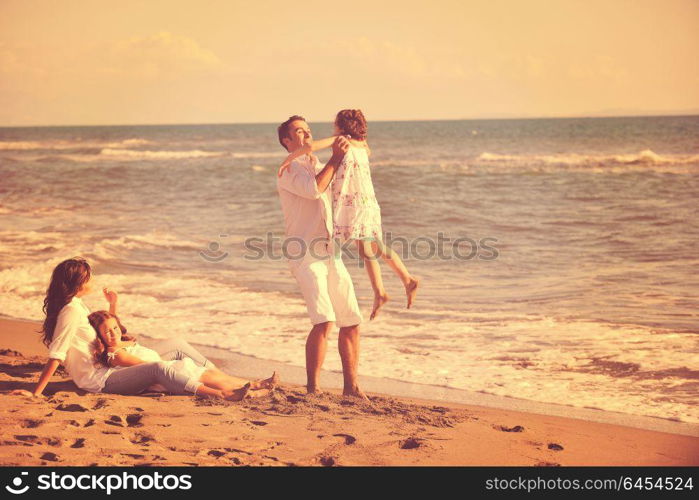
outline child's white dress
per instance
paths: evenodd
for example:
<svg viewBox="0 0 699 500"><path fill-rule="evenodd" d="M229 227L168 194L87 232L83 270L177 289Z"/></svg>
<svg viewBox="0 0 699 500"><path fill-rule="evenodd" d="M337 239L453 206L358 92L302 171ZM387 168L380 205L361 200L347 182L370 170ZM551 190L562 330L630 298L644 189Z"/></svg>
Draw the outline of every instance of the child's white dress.
<svg viewBox="0 0 699 500"><path fill-rule="evenodd" d="M332 184L333 204L334 238L343 241L352 239L359 240L382 240L382 233L380 208L375 196L371 175L367 148L351 146L343 158Z"/></svg>
<svg viewBox="0 0 699 500"><path fill-rule="evenodd" d="M201 376L208 368L197 365L190 357L179 360L164 361L170 366L180 373L185 375L189 380L188 385L194 386L198 383ZM108 353L108 359L112 359L119 350L123 350L145 362L154 362L163 361L159 354L154 350L136 343L134 345L123 347L112 353ZM148 388L149 390L156 391L165 391L164 387L156 384ZM115 369L126 368L124 367L115 367Z"/></svg>

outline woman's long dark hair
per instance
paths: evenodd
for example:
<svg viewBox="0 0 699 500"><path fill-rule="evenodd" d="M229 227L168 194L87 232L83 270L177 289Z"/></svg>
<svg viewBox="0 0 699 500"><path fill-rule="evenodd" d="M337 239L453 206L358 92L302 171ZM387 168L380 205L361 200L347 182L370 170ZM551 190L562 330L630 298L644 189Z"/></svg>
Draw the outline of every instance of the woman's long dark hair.
<svg viewBox="0 0 699 500"><path fill-rule="evenodd" d="M121 331L121 341L130 341L135 340L135 337L127 335L127 330L122 324L117 316L108 312L109 311L99 310L91 313L88 317L89 322L94 329L96 334L96 339L93 345L93 351L94 361L96 365L100 365L109 366L108 359L108 348L103 339L100 333L99 328L107 319L112 318L116 320L117 324Z"/></svg>
<svg viewBox="0 0 699 500"><path fill-rule="evenodd" d="M46 315L41 332L43 335L43 343L47 346L51 345L59 313L63 307L71 301L85 283L89 281L91 274L91 268L87 261L81 258L78 257L66 260L57 265L52 274L50 283L47 289L43 307L43 311Z"/></svg>

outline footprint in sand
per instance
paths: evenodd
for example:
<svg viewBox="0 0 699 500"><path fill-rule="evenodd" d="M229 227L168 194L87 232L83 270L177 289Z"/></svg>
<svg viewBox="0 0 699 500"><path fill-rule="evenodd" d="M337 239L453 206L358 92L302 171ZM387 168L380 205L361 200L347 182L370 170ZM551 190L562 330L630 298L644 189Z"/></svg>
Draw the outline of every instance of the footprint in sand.
<svg viewBox="0 0 699 500"><path fill-rule="evenodd" d="M445 407L436 406L432 406L434 407L430 408L430 411L438 413L445 414L449 412L449 409Z"/></svg>
<svg viewBox="0 0 699 500"><path fill-rule="evenodd" d="M126 416L126 420L128 427L141 427L144 425L141 421L144 415L140 414L130 414Z"/></svg>
<svg viewBox="0 0 699 500"><path fill-rule="evenodd" d="M226 453L222 451L218 450L210 450L207 454L214 457L219 458L225 455Z"/></svg>
<svg viewBox="0 0 699 500"><path fill-rule="evenodd" d="M60 405L56 407L56 410L62 411L75 412L84 412L89 411L89 409L79 404L65 404L61 403Z"/></svg>
<svg viewBox="0 0 699 500"><path fill-rule="evenodd" d="M548 445L548 449L556 451L560 451L564 449L563 446L560 445L555 443L549 443Z"/></svg>
<svg viewBox="0 0 699 500"><path fill-rule="evenodd" d="M44 444L55 447L61 447L62 443L61 439L57 438L47 437L49 438L40 438L35 435L15 435L14 438L26 444L27 445Z"/></svg>
<svg viewBox="0 0 699 500"><path fill-rule="evenodd" d="M407 439L400 442L400 448L405 450L412 449L416 449L422 446L422 440L423 439L411 437Z"/></svg>
<svg viewBox="0 0 699 500"><path fill-rule="evenodd" d="M111 415L104 423L115 426L123 427L123 419L119 416L115 415Z"/></svg>
<svg viewBox="0 0 699 500"><path fill-rule="evenodd" d="M140 432L135 434L133 438L129 441L134 444L146 444L150 442L155 440L154 436L150 435L151 434L143 433Z"/></svg>
<svg viewBox="0 0 699 500"><path fill-rule="evenodd" d="M79 438L69 447L74 448L81 448L85 446L84 444L85 442L85 438Z"/></svg>
<svg viewBox="0 0 699 500"><path fill-rule="evenodd" d="M324 456L319 458L319 462L324 466L327 467L331 467L336 465L337 464L336 459L330 456Z"/></svg>
<svg viewBox="0 0 699 500"><path fill-rule="evenodd" d="M22 422L21 425L22 428L36 428L42 425L44 422L43 420L39 420L27 419Z"/></svg>
<svg viewBox="0 0 699 500"><path fill-rule="evenodd" d="M103 398L99 398L95 404L92 409L95 410L103 408L108 406L108 401L110 400Z"/></svg>
<svg viewBox="0 0 699 500"><path fill-rule="evenodd" d="M559 467L562 465L561 464L553 462L551 462L542 461L534 464L534 466L543 467Z"/></svg>
<svg viewBox="0 0 699 500"><path fill-rule="evenodd" d="M248 456L252 456L254 454L251 452L249 452L245 450L234 448L224 448L227 452L234 453L238 453L248 455Z"/></svg>
<svg viewBox="0 0 699 500"><path fill-rule="evenodd" d="M19 352L14 350L8 349L0 349L0 355L15 357L23 357L23 355Z"/></svg>
<svg viewBox="0 0 699 500"><path fill-rule="evenodd" d="M45 452L45 453L41 455L40 459L42 460L51 461L55 462L59 460L58 456L54 453L50 452Z"/></svg>
<svg viewBox="0 0 699 500"><path fill-rule="evenodd" d="M519 425L517 425L513 427L508 427L500 425L496 426L493 427L496 429L505 432L514 432L518 433L524 431L524 427Z"/></svg>
<svg viewBox="0 0 699 500"><path fill-rule="evenodd" d="M338 434L333 434L333 436L338 437L342 437L344 440L344 444L347 445L351 445L355 443L357 439L353 436L348 434L340 433L336 433Z"/></svg>
<svg viewBox="0 0 699 500"><path fill-rule="evenodd" d="M89 419L84 425L84 427L89 427L95 424L95 420L93 419Z"/></svg>
<svg viewBox="0 0 699 500"><path fill-rule="evenodd" d="M15 435L14 438L24 443L29 446L36 444L39 444L39 440L38 436L34 435Z"/></svg>
<svg viewBox="0 0 699 500"><path fill-rule="evenodd" d="M268 422L263 421L259 421L255 420L256 421L250 421L251 424L258 426L264 426L268 425Z"/></svg>

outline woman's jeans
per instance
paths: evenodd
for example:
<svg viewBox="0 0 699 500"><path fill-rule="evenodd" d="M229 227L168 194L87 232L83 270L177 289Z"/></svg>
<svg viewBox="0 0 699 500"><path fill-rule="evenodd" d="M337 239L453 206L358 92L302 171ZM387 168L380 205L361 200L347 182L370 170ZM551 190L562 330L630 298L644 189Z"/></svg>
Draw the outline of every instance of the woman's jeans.
<svg viewBox="0 0 699 500"><path fill-rule="evenodd" d="M174 394L181 394L194 393L201 383L190 383L188 375L178 372L168 361L190 358L199 366L214 368L216 366L184 340L177 339L163 341L154 347L164 361L144 363L115 370L109 375L101 392L128 395L139 394L155 384L161 385L168 392Z"/></svg>

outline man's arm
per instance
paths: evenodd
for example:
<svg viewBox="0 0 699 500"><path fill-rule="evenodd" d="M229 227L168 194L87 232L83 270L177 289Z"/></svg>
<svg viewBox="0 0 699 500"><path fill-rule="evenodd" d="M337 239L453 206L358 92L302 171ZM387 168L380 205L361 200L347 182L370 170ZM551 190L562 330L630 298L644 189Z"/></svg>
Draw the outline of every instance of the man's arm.
<svg viewBox="0 0 699 500"><path fill-rule="evenodd" d="M325 192L344 157L349 148L350 144L346 138L342 136L338 136L333 143L333 155L325 166L316 176L316 184L320 193Z"/></svg>
<svg viewBox="0 0 699 500"><path fill-rule="evenodd" d="M343 137L338 137L333 144L333 154L331 159L321 171L315 176L307 170L296 165L284 171L282 175L277 180L279 187L296 195L309 199L318 199L327 188L337 168L341 163L344 156L349 147L349 141Z"/></svg>

